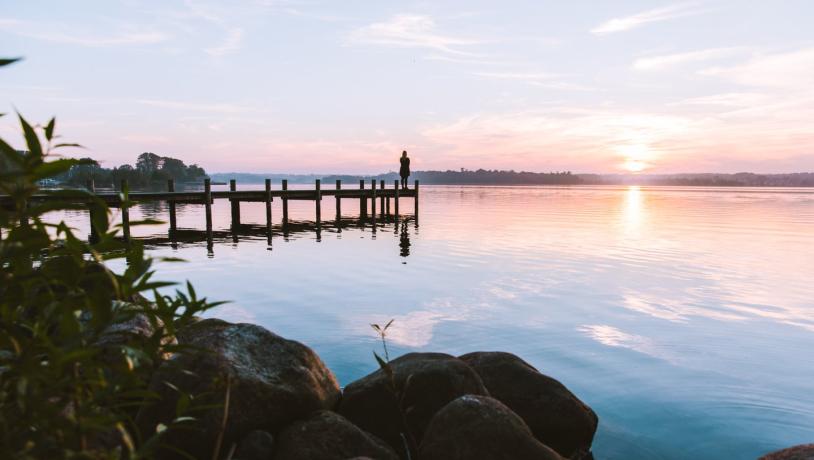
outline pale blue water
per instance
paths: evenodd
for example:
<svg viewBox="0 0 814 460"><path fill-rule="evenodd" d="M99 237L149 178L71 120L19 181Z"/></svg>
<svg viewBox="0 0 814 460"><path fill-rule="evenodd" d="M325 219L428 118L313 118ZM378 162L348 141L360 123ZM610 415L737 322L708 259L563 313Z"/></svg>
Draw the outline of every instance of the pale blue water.
<svg viewBox="0 0 814 460"><path fill-rule="evenodd" d="M186 258L187 264L162 264L159 279L191 280L201 293L213 299L232 301L211 314L232 321L252 322L314 347L344 385L377 368L371 352L380 346L368 323L395 320L390 337L391 355L421 349L457 354L478 350L513 351L543 372L560 380L596 411L601 421L593 448L597 459L750 459L777 448L814 441L814 287L814 190L658 188L424 187L422 193L419 226L386 224L374 235L370 228L347 227L340 234L326 225L318 242L314 233L274 235L270 251L263 236L216 243L210 255L202 243L153 249L154 254ZM179 209L179 226L203 229L203 207L190 205ZM262 204L242 204L243 222L265 224ZM215 229L229 230L228 202L216 202ZM291 202L292 218L313 219L313 202ZM333 219L334 200L323 200L323 219ZM343 202L345 215L357 215L358 201ZM144 214L164 217L162 207L143 207ZM165 234L165 228L146 228L134 234ZM403 199L402 212L412 213L412 199ZM280 202L274 202L274 223L280 223ZM83 216L69 216L77 226L85 225ZM401 255L409 237L409 257Z"/></svg>

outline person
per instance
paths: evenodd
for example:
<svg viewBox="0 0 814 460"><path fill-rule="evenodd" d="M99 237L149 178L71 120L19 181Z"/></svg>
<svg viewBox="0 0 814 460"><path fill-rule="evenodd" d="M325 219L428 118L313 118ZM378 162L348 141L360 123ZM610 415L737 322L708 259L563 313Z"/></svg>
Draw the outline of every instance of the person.
<svg viewBox="0 0 814 460"><path fill-rule="evenodd" d="M400 171L399 171L401 179L401 185L402 189L407 189L407 181L410 174L410 160L408 156L406 151L403 151L400 160Z"/></svg>

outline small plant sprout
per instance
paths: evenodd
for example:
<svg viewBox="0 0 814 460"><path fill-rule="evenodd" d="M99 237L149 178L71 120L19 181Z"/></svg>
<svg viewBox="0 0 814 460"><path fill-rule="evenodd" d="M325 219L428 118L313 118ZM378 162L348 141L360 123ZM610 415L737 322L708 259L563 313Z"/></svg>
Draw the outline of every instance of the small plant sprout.
<svg viewBox="0 0 814 460"><path fill-rule="evenodd" d="M377 333L380 337L382 341L385 357L385 361L389 363L389 356L386 343L386 334L388 329L393 323L395 319L392 319L382 327L377 324L371 324L371 326Z"/></svg>

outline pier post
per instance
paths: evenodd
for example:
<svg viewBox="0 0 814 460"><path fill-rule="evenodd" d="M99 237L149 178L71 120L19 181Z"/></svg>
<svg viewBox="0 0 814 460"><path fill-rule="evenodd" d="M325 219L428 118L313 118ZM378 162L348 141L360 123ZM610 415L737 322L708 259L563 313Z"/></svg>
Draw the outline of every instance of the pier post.
<svg viewBox="0 0 814 460"><path fill-rule="evenodd" d="M265 181L265 202L266 220L266 224L268 244L271 245L272 218L271 197L271 179L266 178Z"/></svg>
<svg viewBox="0 0 814 460"><path fill-rule="evenodd" d="M371 182L372 191L371 194L371 208L372 226L372 230L375 234L376 230L376 200L377 196L376 189L376 181L374 178Z"/></svg>
<svg viewBox="0 0 814 460"><path fill-rule="evenodd" d="M319 228L321 225L321 180L316 178L315 183L315 206L317 227Z"/></svg>
<svg viewBox="0 0 814 460"><path fill-rule="evenodd" d="M288 201L287 194L283 193L282 199L283 217L283 225L287 227L288 221ZM283 178L282 183L282 190L284 191L288 190L288 180Z"/></svg>
<svg viewBox="0 0 814 460"><path fill-rule="evenodd" d="M383 217L385 214L385 196L384 192L385 188L385 184L384 180L380 180L380 192L381 190L380 199L380 211Z"/></svg>
<svg viewBox="0 0 814 460"><path fill-rule="evenodd" d="M89 238L89 242L92 244L97 243L99 240L97 229L95 228L94 221L95 212L94 211L95 203L91 203L89 207L90 233ZM95 194L95 184L93 179L89 179L86 183L86 187L89 192Z"/></svg>
<svg viewBox="0 0 814 460"><path fill-rule="evenodd" d="M360 199L360 218L365 217L366 217L367 213L367 200L363 193L362 192ZM365 184L363 179L360 179L359 184L360 191L365 189Z"/></svg>
<svg viewBox="0 0 814 460"><path fill-rule="evenodd" d="M176 205L174 200L170 199L168 203L169 210L170 228L170 237L176 232L177 227L176 210ZM175 185L173 179L168 179L168 192L175 192Z"/></svg>
<svg viewBox="0 0 814 460"><path fill-rule="evenodd" d="M125 241L130 241L129 205L129 189L127 180L123 179L121 182L121 188L122 200L120 204L121 215L122 219L123 237Z"/></svg>
<svg viewBox="0 0 814 460"><path fill-rule="evenodd" d="M400 185L399 180L395 180L394 183L394 215L396 219L397 221L399 217L399 191Z"/></svg>
<svg viewBox="0 0 814 460"><path fill-rule="evenodd" d="M338 193L335 196L336 212L336 216L337 224L341 217L341 199ZM337 178L336 183L336 189L337 191L341 190L341 180Z"/></svg>
<svg viewBox="0 0 814 460"><path fill-rule="evenodd" d="M415 179L415 183L414 192L415 194L414 201L415 211L414 209L415 219L418 220L419 208L419 181Z"/></svg>
<svg viewBox="0 0 814 460"><path fill-rule="evenodd" d="M235 231L240 224L240 204L239 200L235 199L234 197L230 197L231 209L232 226ZM230 183L230 191L236 191L236 180L231 178Z"/></svg>
<svg viewBox="0 0 814 460"><path fill-rule="evenodd" d="M205 206L206 228L206 235L208 248L212 249L211 248L213 244L212 229L212 213L211 208L212 202L211 185L211 181L209 177L204 180L204 200Z"/></svg>

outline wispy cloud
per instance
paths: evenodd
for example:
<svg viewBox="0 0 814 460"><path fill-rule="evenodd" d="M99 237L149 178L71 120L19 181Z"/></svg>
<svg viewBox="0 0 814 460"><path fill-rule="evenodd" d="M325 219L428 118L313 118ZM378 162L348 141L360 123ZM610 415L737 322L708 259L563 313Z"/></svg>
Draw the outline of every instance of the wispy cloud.
<svg viewBox="0 0 814 460"><path fill-rule="evenodd" d="M814 88L814 46L793 51L779 53L758 55L741 64L727 67L715 67L701 71L702 75L722 77L741 85L782 88L812 93Z"/></svg>
<svg viewBox="0 0 814 460"><path fill-rule="evenodd" d="M644 71L657 71L693 62L700 62L729 57L735 55L744 51L744 48L732 47L726 48L714 48L687 52L664 55L644 57L635 60L633 64L633 69Z"/></svg>
<svg viewBox="0 0 814 460"><path fill-rule="evenodd" d="M476 72L474 75L486 78L525 82L532 85L553 89L583 91L590 91L594 88L568 82L562 81L563 75L544 72Z"/></svg>
<svg viewBox="0 0 814 460"><path fill-rule="evenodd" d="M218 104L196 103L180 101L145 99L140 99L135 102L144 105L169 109L174 109L188 111L207 112L230 113L236 113L257 112L258 108L229 104Z"/></svg>
<svg viewBox="0 0 814 460"><path fill-rule="evenodd" d="M649 23L658 22L691 15L697 14L701 11L692 3L683 3L641 12L630 16L613 18L593 28L590 32L596 35L604 35L612 33L627 31Z"/></svg>
<svg viewBox="0 0 814 460"><path fill-rule="evenodd" d="M92 34L57 24L43 25L15 19L5 18L0 18L0 30L20 36L55 43L93 47L104 47L122 45L139 45L160 43L170 39L169 35L156 31L132 31L122 30L108 35Z"/></svg>
<svg viewBox="0 0 814 460"><path fill-rule="evenodd" d="M234 28L228 32L227 36L223 42L218 46L207 48L204 51L210 55L215 56L222 56L240 50L244 33L243 29L239 28Z"/></svg>
<svg viewBox="0 0 814 460"><path fill-rule="evenodd" d="M440 34L435 31L436 27L435 21L429 16L410 14L399 14L386 21L369 24L351 32L348 38L349 43L356 44L425 48L450 54L461 55L473 55L470 53L456 48L460 47L477 44L481 41Z"/></svg>

